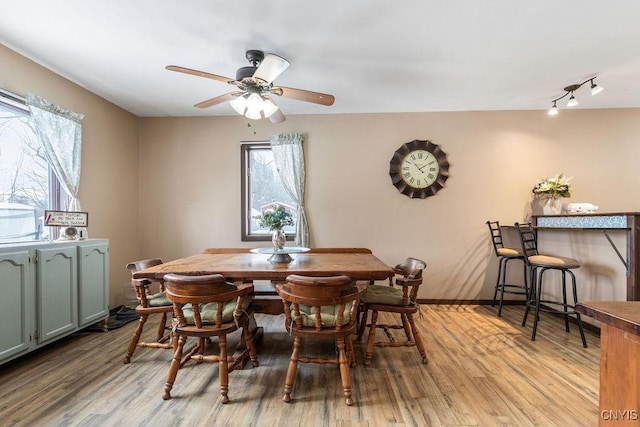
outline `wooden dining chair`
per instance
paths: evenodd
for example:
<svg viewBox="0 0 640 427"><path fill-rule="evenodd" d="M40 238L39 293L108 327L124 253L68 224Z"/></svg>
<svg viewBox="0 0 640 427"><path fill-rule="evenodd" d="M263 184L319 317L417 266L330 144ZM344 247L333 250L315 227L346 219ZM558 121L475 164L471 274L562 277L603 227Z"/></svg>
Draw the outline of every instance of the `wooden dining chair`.
<svg viewBox="0 0 640 427"><path fill-rule="evenodd" d="M228 374L244 364L244 357L235 358L227 353L227 335L241 328L247 351L254 367L258 366L257 352L249 328L249 318L253 314L252 299L253 286L249 283L228 283L221 274L197 276L188 276L173 274L165 274L164 279L167 296L172 302L175 316L173 323L174 347L174 354L170 365L164 390L163 399L170 399L172 390L179 368L189 359L199 362L219 363L219 381L223 404L229 403L228 393L229 385ZM218 354L205 354L205 348L209 338L214 336L218 338ZM197 345L186 355L182 354L188 337L197 337Z"/></svg>
<svg viewBox="0 0 640 427"><path fill-rule="evenodd" d="M284 304L285 319L285 327L294 338L293 346L285 381L283 401L290 402L299 363L333 364L339 366L344 397L347 405L353 405L350 367L355 365L355 355L351 335L355 332L357 308L362 295L366 292L366 285L353 283L348 276L312 277L289 275L284 283L276 283L276 289ZM301 356L303 340L335 340L338 356L330 357L315 357Z"/></svg>
<svg viewBox="0 0 640 427"><path fill-rule="evenodd" d="M368 285L366 294L361 301L364 306L363 313L358 334L358 340L362 338L365 327L369 328L365 359L365 365L370 366L373 355L374 347L406 347L415 346L418 350L424 365L428 363L425 349L420 335L414 320L413 315L419 312L419 307L416 300L418 290L423 281L422 274L427 265L424 261L414 258L407 258L404 262L394 267L395 274L395 287L391 277L389 285ZM378 312L400 315L400 323L394 323L378 324ZM383 329L387 339L383 341L376 341L376 329ZM398 340L391 331L397 329L403 330L406 339ZM368 312L371 311L371 321L367 324Z"/></svg>
<svg viewBox="0 0 640 427"><path fill-rule="evenodd" d="M167 298L161 281L158 286L158 292L152 293L151 289L152 281L145 279L133 279L132 277L131 282L136 294L137 304L135 311L140 317L137 326L129 343L124 360L125 365L129 363L137 347L168 349L174 348L170 341L170 329L167 323L167 314L173 313L173 305ZM149 342L141 341L143 330L149 316L154 314L160 314L161 317L157 327L157 336L155 341ZM144 269L162 264L162 260L158 258L153 258L132 262L126 265L126 268L131 271L131 274Z"/></svg>

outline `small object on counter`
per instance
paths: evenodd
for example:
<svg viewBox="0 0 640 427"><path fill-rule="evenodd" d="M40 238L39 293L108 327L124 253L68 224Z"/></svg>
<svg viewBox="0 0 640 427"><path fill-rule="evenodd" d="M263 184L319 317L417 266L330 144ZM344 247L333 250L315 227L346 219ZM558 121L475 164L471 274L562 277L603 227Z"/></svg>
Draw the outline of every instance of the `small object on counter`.
<svg viewBox="0 0 640 427"><path fill-rule="evenodd" d="M593 213L597 211L599 207L590 203L570 203L566 205L566 213Z"/></svg>

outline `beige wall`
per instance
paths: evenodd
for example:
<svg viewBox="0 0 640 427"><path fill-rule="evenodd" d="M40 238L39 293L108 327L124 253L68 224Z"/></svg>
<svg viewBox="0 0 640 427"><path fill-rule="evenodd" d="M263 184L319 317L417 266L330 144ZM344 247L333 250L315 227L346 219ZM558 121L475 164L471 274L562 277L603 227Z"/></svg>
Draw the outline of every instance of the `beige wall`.
<svg viewBox="0 0 640 427"><path fill-rule="evenodd" d="M491 299L496 267L491 251L485 220L492 219L508 224L525 219L531 212L531 190L538 179L562 172L572 177L575 190L571 201L595 203L604 211L640 211L637 159L640 151L640 109L620 110L564 110L556 117L549 117L542 111L290 116L285 123L251 122L250 128L241 117L193 118L144 118L140 120L140 150L146 172L140 177L141 208L141 249L143 257L158 255L169 259L200 251L207 246L252 246L240 241L240 141L263 140L276 133L299 132L306 134L307 201L313 246L367 246L385 262L394 265L410 255L428 261L427 279L419 297L443 299ZM436 195L423 200L409 199L392 186L388 172L392 153L404 143L415 139L430 139L446 152L451 166L447 186ZM609 257L611 249L604 241L599 249Z"/></svg>
<svg viewBox="0 0 640 427"><path fill-rule="evenodd" d="M84 209L90 212L90 236L110 238L111 307L122 304L122 287L130 278L123 265L133 259L158 256L168 260L200 251L207 246L255 246L240 240L240 141L264 140L275 133L300 132L306 135L307 201L313 246L368 246L384 261L392 265L411 255L428 261L427 280L419 297L443 299L486 299L492 297L496 266L490 248L485 220L496 219L507 225L526 218L531 208L531 190L537 179L561 172L573 177L575 189L572 201L597 203L603 211L640 211L637 167L640 109L563 111L555 118L548 117L544 111L292 116L278 126L266 121L249 123L241 117L141 118L136 117L0 45L0 86L19 94L36 93L68 109L84 113L81 200ZM415 139L430 139L448 154L451 175L444 188L436 196L421 200L408 199L391 185L388 170L392 153L404 143ZM590 286L605 285L589 293L604 298L599 289L621 286L619 266L603 267L592 259L606 259L608 263L617 264L607 243L591 235L587 263L582 274L597 272L588 278ZM574 239L567 250L582 245Z"/></svg>
<svg viewBox="0 0 640 427"><path fill-rule="evenodd" d="M133 115L6 48L0 44L0 87L21 95L29 93L37 94L60 106L85 115L82 122L83 134L81 181L79 196L83 210L89 211L89 236L110 239L110 308L122 304L122 283L128 283L130 275L124 267L126 263L139 257L138 166L138 119Z"/></svg>

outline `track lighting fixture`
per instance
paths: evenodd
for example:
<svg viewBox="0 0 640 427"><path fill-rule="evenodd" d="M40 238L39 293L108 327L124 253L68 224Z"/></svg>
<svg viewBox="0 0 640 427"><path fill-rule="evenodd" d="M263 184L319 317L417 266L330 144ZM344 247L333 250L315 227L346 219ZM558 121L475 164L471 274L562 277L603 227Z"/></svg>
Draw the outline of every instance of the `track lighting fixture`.
<svg viewBox="0 0 640 427"><path fill-rule="evenodd" d="M596 75L592 78L588 79L581 83L577 84L570 85L564 88L565 93L561 96L557 98L552 101L552 107L548 111L549 115L558 115L557 101L558 101L570 95L569 100L566 105L568 107L572 107L578 105L578 102L573 93L586 83L590 81L591 95L595 95L601 92L603 89L602 87L597 85L594 81L597 77Z"/></svg>

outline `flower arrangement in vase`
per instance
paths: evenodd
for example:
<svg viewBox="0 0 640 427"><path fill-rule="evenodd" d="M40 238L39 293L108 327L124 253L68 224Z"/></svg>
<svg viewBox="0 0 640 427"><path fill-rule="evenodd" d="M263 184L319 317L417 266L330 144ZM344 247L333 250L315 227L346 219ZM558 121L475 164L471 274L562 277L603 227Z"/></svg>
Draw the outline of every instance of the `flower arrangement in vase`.
<svg viewBox="0 0 640 427"><path fill-rule="evenodd" d="M259 218L259 225L264 228L268 228L272 233L272 242L276 250L281 250L284 246L286 242L286 235L282 229L286 226L293 225L293 218L291 213L281 204L275 204L272 208L265 210Z"/></svg>
<svg viewBox="0 0 640 427"><path fill-rule="evenodd" d="M570 181L573 177L567 177L562 174L558 174L552 177L544 179L539 179L532 191L535 196L539 198L545 198L546 202L543 206L543 214L548 215L556 215L561 213L561 205L560 198L569 198L573 189Z"/></svg>

